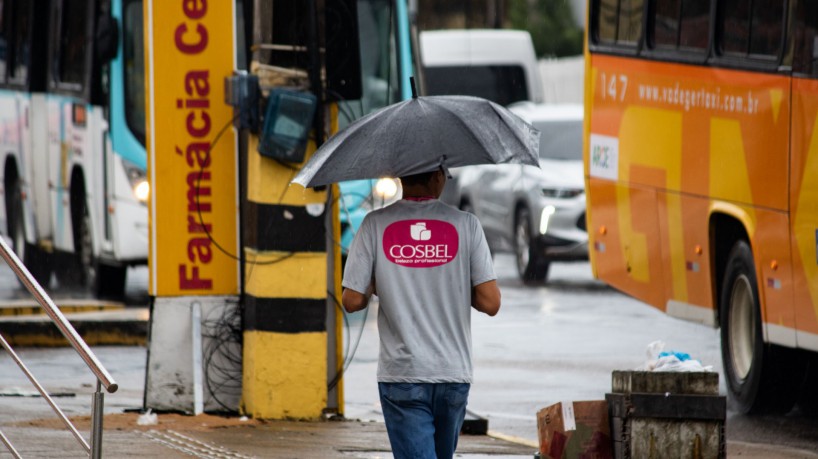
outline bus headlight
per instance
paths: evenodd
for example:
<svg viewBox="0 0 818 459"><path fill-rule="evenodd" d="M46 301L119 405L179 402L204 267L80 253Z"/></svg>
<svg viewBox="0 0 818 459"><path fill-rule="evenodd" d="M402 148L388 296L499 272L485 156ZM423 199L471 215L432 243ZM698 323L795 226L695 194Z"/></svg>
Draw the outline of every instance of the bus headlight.
<svg viewBox="0 0 818 459"><path fill-rule="evenodd" d="M374 194L379 198L387 201L393 198L397 195L398 189L398 185L395 179L389 178L382 178L377 181L374 190Z"/></svg>
<svg viewBox="0 0 818 459"><path fill-rule="evenodd" d="M133 188L134 194L137 199L141 202L147 202L150 194L150 186L147 180L143 180L135 185Z"/></svg>
<svg viewBox="0 0 818 459"><path fill-rule="evenodd" d="M139 202L146 203L150 195L150 186L147 177L146 171L135 164L123 159L122 162L123 166L134 196Z"/></svg>

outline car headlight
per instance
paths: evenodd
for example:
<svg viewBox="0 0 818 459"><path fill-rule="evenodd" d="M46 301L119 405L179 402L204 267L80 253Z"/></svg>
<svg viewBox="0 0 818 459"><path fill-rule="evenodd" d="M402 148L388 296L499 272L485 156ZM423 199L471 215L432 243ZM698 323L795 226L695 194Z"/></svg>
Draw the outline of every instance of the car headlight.
<svg viewBox="0 0 818 459"><path fill-rule="evenodd" d="M556 212L556 208L551 205L547 205L542 211L540 221L539 230L540 234L544 235L547 233L550 219L552 215Z"/></svg>
<svg viewBox="0 0 818 459"><path fill-rule="evenodd" d="M580 188L544 188L541 190L543 197L562 199L569 199L578 196L584 192L584 189Z"/></svg>
<svg viewBox="0 0 818 459"><path fill-rule="evenodd" d="M135 164L125 160L121 160L135 198L142 203L146 203L150 195L150 185L147 179L147 175L146 171Z"/></svg>

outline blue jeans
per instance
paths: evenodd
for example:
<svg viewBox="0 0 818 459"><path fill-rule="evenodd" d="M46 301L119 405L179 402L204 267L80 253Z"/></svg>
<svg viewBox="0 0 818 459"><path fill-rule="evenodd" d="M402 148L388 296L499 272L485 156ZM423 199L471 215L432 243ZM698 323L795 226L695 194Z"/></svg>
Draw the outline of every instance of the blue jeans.
<svg viewBox="0 0 818 459"><path fill-rule="evenodd" d="M395 459L449 459L453 457L457 444L460 431L464 420L470 384L466 383L382 383L378 382L381 403L391 447Z"/></svg>

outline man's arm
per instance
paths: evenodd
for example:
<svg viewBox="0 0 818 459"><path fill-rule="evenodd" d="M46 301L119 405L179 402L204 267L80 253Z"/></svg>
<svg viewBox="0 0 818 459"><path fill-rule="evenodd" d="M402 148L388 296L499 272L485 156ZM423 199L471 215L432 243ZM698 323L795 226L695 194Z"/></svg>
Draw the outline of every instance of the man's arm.
<svg viewBox="0 0 818 459"><path fill-rule="evenodd" d="M342 304L345 310L350 313L359 311L367 307L370 297L375 291L374 280L365 293L361 293L345 287L342 292Z"/></svg>
<svg viewBox="0 0 818 459"><path fill-rule="evenodd" d="M477 310L492 316L496 315L500 308L501 302L501 294L495 279L475 286L472 289L472 306Z"/></svg>

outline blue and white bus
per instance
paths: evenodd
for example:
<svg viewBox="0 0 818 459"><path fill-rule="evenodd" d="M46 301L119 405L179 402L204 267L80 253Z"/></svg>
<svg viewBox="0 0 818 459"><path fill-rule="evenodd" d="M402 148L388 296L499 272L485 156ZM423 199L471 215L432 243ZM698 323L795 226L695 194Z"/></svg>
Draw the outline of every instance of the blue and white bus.
<svg viewBox="0 0 818 459"><path fill-rule="evenodd" d="M42 286L49 286L52 272L60 285L80 286L102 296L122 296L128 265L146 264L148 248L146 158L144 143L144 86L141 0L8 0L0 3L0 182L4 196L0 201L0 231Z"/></svg>

